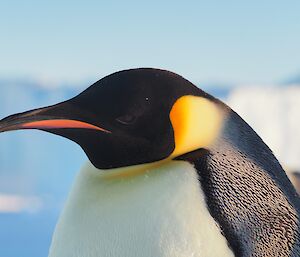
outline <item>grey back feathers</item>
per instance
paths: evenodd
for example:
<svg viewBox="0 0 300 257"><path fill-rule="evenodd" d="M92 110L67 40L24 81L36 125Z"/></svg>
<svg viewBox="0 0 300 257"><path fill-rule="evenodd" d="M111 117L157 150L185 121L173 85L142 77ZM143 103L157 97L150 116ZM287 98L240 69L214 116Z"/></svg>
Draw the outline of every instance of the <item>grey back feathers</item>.
<svg viewBox="0 0 300 257"><path fill-rule="evenodd" d="M208 207L211 214L219 224L223 233L236 256L300 256L299 213L300 205L298 196L282 168L270 150L248 124L241 119L233 110L227 120L222 137L210 150L202 154L204 158L197 158L198 153L191 154L190 159L195 165L198 171L200 181L205 194Z"/></svg>

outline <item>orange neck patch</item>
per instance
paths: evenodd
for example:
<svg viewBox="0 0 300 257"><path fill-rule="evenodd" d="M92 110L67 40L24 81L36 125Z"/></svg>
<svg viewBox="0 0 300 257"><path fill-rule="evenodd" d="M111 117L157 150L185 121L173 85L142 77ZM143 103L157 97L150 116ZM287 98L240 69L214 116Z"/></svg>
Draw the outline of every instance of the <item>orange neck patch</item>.
<svg viewBox="0 0 300 257"><path fill-rule="evenodd" d="M174 130L175 148L171 156L174 157L202 148L209 147L215 140L218 136L222 128L224 117L224 111L213 102L207 99L202 97L186 95L178 99L173 106L169 116Z"/></svg>

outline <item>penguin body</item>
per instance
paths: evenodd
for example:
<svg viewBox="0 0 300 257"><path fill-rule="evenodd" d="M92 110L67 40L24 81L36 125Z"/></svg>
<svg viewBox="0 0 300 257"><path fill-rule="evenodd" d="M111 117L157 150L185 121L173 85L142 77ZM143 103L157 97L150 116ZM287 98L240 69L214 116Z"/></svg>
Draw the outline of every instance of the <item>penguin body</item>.
<svg viewBox="0 0 300 257"><path fill-rule="evenodd" d="M0 132L21 129L38 129L65 137L79 144L87 155L94 168L90 165L81 171L57 226L50 252L50 257L69 256L109 257L128 256L195 256L199 257L218 256L254 257L281 256L300 256L299 214L300 210L299 197L278 161L262 140L242 118L227 106L176 74L166 71L154 69L134 69L115 73L100 80L77 96L67 101L51 106L10 116L0 121Z"/></svg>
<svg viewBox="0 0 300 257"><path fill-rule="evenodd" d="M221 225L223 233L237 256L300 256L299 239L299 197L281 166L271 151L249 125L242 120L236 113L232 112L227 118L228 120L218 141L202 159L189 157L190 161L194 163L197 170L202 170L201 181L206 197L210 212L217 222Z"/></svg>
<svg viewBox="0 0 300 257"><path fill-rule="evenodd" d="M215 256L230 257L234 256L228 246L226 238L222 235L219 227L209 213L195 168L189 163L181 161L173 161L151 169L146 172L134 176L113 178L107 176L107 171L102 171L95 168L90 164L85 165L77 178L66 205L55 231L49 257L68 256L72 257L89 256L112 256L135 257L142 256L149 257L154 256L177 257L194 256L200 257Z"/></svg>

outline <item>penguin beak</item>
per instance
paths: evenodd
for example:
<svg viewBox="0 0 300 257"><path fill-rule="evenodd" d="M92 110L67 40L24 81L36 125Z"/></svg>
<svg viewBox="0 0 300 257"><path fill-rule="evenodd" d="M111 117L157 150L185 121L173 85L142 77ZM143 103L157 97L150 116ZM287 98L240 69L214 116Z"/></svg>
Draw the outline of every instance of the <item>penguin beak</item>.
<svg viewBox="0 0 300 257"><path fill-rule="evenodd" d="M79 119L68 118L67 111L64 115L64 108L60 108L57 104L56 106L47 107L43 108L16 114L12 115L0 120L0 133L3 132L24 129L37 129L41 130L64 129L82 129L97 130L102 132L111 133L111 132L103 128L84 121ZM54 114L57 113L57 115Z"/></svg>

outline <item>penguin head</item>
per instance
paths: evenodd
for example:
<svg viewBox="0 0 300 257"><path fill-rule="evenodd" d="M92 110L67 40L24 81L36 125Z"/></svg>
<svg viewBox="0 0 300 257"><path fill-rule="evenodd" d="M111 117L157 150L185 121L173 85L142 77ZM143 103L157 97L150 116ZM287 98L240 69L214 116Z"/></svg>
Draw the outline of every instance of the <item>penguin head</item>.
<svg viewBox="0 0 300 257"><path fill-rule="evenodd" d="M0 132L22 129L38 129L68 138L81 146L94 166L100 169L110 169L150 163L175 158L201 148L206 148L214 142L220 132L224 118L225 108L222 103L198 88L190 82L178 75L167 71L147 68L121 71L110 75L98 81L74 98L58 104L9 116L0 121Z"/></svg>

